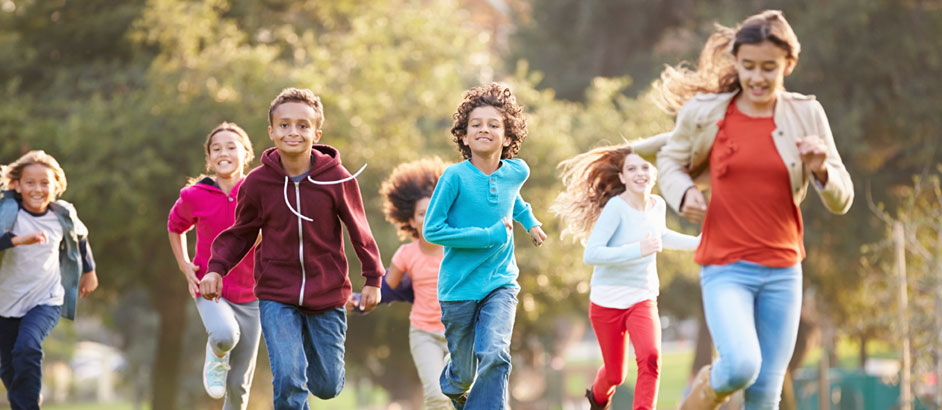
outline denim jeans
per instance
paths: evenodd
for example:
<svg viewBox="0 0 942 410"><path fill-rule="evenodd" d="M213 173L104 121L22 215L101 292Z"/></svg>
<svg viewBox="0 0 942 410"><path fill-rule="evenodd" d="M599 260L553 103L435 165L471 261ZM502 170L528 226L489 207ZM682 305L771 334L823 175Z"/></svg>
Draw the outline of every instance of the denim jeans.
<svg viewBox="0 0 942 410"><path fill-rule="evenodd" d="M274 410L289 410L308 409L308 391L317 397L325 400L338 396L344 386L345 376L344 366L345 336L347 328L346 313L342 307L315 314L303 312L298 307L267 300L259 300L262 330L268 351L273 378Z"/></svg>
<svg viewBox="0 0 942 410"><path fill-rule="evenodd" d="M62 306L39 305L32 308L21 318L12 318L0 317L0 377L8 393L8 400L13 410L28 410L39 409L39 401L42 379L42 343L58 323Z"/></svg>
<svg viewBox="0 0 942 410"><path fill-rule="evenodd" d="M801 307L802 270L800 264L786 268L772 268L749 262L741 261L727 265L709 265L702 268L700 277L706 321L718 352L718 357L714 360L710 376L712 389L725 393L745 388L745 409L778 409L786 369L794 350Z"/></svg>
<svg viewBox="0 0 942 410"><path fill-rule="evenodd" d="M441 374L440 382L443 393L454 401L458 410L503 409L508 406L508 387L511 368L510 345L516 310L518 289L511 287L502 287L490 292L482 301L441 301L442 321L446 328L445 333L450 354L450 359Z"/></svg>

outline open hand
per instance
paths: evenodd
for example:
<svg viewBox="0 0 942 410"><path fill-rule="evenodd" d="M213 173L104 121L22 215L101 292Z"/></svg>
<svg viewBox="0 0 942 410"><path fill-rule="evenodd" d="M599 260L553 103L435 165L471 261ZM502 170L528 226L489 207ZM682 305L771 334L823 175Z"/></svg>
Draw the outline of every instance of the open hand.
<svg viewBox="0 0 942 410"><path fill-rule="evenodd" d="M200 290L200 281L197 277L196 274L199 268L197 265L190 263L185 264L178 267L184 275L187 282L187 287L188 291L192 298L196 298Z"/></svg>

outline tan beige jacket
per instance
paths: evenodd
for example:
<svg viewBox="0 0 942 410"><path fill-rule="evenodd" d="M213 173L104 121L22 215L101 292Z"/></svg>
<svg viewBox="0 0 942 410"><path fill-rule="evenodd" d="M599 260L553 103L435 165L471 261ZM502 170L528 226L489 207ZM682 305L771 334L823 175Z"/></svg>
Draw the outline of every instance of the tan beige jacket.
<svg viewBox="0 0 942 410"><path fill-rule="evenodd" d="M776 128L773 132L774 143L788 170L795 204L799 205L806 195L809 180L814 180L813 184L826 207L833 213L844 214L849 210L854 197L853 184L836 148L827 118L822 107L815 97L789 92L779 91L773 116ZM697 185L702 188L709 185L709 156L718 128L717 122L723 118L736 92L717 94L699 94L688 101L678 114L675 127L672 131L632 143L633 150L643 156L652 157L656 153L656 165L659 171L660 189L663 197L672 208L678 211L685 192L692 186ZM804 166L797 149L796 142L799 138L812 135L818 136L825 141L828 152L826 163L828 179L825 185L820 184Z"/></svg>

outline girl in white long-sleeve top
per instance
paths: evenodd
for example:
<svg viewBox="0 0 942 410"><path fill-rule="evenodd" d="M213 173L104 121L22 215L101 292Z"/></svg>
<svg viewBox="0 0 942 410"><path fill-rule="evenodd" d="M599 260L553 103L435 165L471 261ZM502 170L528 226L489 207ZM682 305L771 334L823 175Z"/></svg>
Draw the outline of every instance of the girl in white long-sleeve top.
<svg viewBox="0 0 942 410"><path fill-rule="evenodd" d="M656 299L660 290L656 267L656 253L664 249L694 250L699 243L699 237L681 234L665 228L666 205L662 198L651 193L657 174L655 167L626 146L599 148L565 161L560 165L566 190L558 197L552 209L567 223L564 233L585 240L584 263L594 266L591 282L589 315L601 349L604 363L586 396L592 409L607 409L616 387L624 382L626 376L627 342L629 338L636 351L638 370L633 409L655 409L659 382L661 329Z"/></svg>

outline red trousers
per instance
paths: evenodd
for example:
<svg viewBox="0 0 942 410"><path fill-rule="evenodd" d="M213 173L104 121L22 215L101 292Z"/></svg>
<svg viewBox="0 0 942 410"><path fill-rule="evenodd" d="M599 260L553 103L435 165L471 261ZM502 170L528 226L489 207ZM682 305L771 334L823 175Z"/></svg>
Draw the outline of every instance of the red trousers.
<svg viewBox="0 0 942 410"><path fill-rule="evenodd" d="M601 350L604 364L599 370L592 387L596 402L600 404L607 403L615 391L616 387L625 381L627 374L627 359L628 353L627 344L629 337L635 351L638 368L638 375L634 395L633 409L655 409L659 384L661 340L661 329L657 305L655 300L645 300L625 309L606 308L590 303L589 316Z"/></svg>

